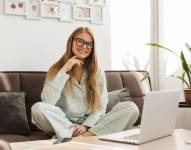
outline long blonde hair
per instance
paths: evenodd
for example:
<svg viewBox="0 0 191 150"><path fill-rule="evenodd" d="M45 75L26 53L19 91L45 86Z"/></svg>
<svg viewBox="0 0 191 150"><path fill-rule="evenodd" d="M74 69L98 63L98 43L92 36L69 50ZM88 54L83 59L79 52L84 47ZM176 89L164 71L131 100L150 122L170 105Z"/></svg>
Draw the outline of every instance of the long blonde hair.
<svg viewBox="0 0 191 150"><path fill-rule="evenodd" d="M93 34L89 28L87 27L79 27L71 34L67 42L67 47L66 51L62 57L56 63L51 66L47 74L45 82L54 78L59 71L70 58L74 55L72 51L72 44L73 40L76 36L77 35L81 33L87 33L92 37L94 44L94 45L90 54L86 59L85 62L84 67L87 72L88 76L87 77L87 81L86 85L87 91L87 99L91 109L91 111L95 111L99 108L101 104L100 95L100 90L98 86L97 76L98 72L98 65L96 53L95 48L95 42ZM70 72L70 77L66 83L65 88L67 89L71 89L72 80L73 76L73 68Z"/></svg>

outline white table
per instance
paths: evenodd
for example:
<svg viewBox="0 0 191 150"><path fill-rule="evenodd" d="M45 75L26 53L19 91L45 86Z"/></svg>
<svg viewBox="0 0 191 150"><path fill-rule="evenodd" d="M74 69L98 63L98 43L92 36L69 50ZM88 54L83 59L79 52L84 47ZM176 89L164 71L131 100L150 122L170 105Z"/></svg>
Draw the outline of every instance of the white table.
<svg viewBox="0 0 191 150"><path fill-rule="evenodd" d="M156 140L140 145L133 145L122 143L111 142L99 140L96 136L92 137L80 137L75 139L70 142L55 145L51 144L55 141L54 140L50 140L34 141L25 142L11 143L11 146L13 150L66 150L116 150L165 150L191 150L191 135L191 131L186 130L182 129L176 129L173 135ZM186 144L185 141L186 141L190 142L190 144Z"/></svg>

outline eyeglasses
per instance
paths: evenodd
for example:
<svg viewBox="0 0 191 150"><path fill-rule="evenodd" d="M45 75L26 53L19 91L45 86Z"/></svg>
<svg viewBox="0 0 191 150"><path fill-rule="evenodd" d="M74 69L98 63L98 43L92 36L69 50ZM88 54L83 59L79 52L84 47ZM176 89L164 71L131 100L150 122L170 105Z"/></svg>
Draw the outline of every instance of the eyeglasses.
<svg viewBox="0 0 191 150"><path fill-rule="evenodd" d="M87 42L80 38L74 38L74 40L75 40L77 45L80 46L86 45L86 48L91 49L93 48L94 44L94 42Z"/></svg>

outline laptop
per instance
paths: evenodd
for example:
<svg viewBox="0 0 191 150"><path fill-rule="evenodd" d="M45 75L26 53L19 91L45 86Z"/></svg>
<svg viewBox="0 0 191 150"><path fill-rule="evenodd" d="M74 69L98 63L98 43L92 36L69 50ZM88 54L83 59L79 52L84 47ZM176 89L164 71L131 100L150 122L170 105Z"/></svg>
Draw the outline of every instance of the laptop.
<svg viewBox="0 0 191 150"><path fill-rule="evenodd" d="M144 101L142 116L141 124L139 129L133 129L120 132L107 135L99 136L99 139L104 140L120 142L128 143L133 144L140 144L164 137L173 134L175 126L176 121L176 117L180 95L180 91L154 91L145 94Z"/></svg>

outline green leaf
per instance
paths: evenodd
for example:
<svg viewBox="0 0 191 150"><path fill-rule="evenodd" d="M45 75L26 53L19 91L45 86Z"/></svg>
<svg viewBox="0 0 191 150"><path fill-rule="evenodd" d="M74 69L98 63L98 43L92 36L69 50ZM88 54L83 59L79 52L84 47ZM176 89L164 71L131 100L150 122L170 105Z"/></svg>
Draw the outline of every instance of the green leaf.
<svg viewBox="0 0 191 150"><path fill-rule="evenodd" d="M188 78L189 82L189 84L190 86L187 87L191 87L191 76L190 77L191 72L187 63L184 55L182 51L181 52L181 59L182 67L186 74Z"/></svg>
<svg viewBox="0 0 191 150"><path fill-rule="evenodd" d="M179 55L172 50L159 44L155 43L147 43L149 44L145 44L153 47L156 47L164 49L174 54L179 57L181 57Z"/></svg>
<svg viewBox="0 0 191 150"><path fill-rule="evenodd" d="M182 74L182 78L185 79L185 73L186 73L183 69Z"/></svg>
<svg viewBox="0 0 191 150"><path fill-rule="evenodd" d="M183 70L182 77L178 76L173 76L178 78L180 79L189 87L191 87L191 64L188 64L185 58L183 51L182 50L180 55L179 55L172 50L157 43L147 43L149 44L145 44L153 47L156 47L164 49L174 54L179 57L179 58L181 62L182 68ZM188 43L185 43L185 45L191 54L191 48ZM185 80L188 79L188 81Z"/></svg>
<svg viewBox="0 0 191 150"><path fill-rule="evenodd" d="M173 76L171 77L175 77L181 80L189 87L189 83L183 78L180 76L171 75Z"/></svg>
<svg viewBox="0 0 191 150"><path fill-rule="evenodd" d="M188 43L185 43L185 45L191 54L191 48Z"/></svg>

